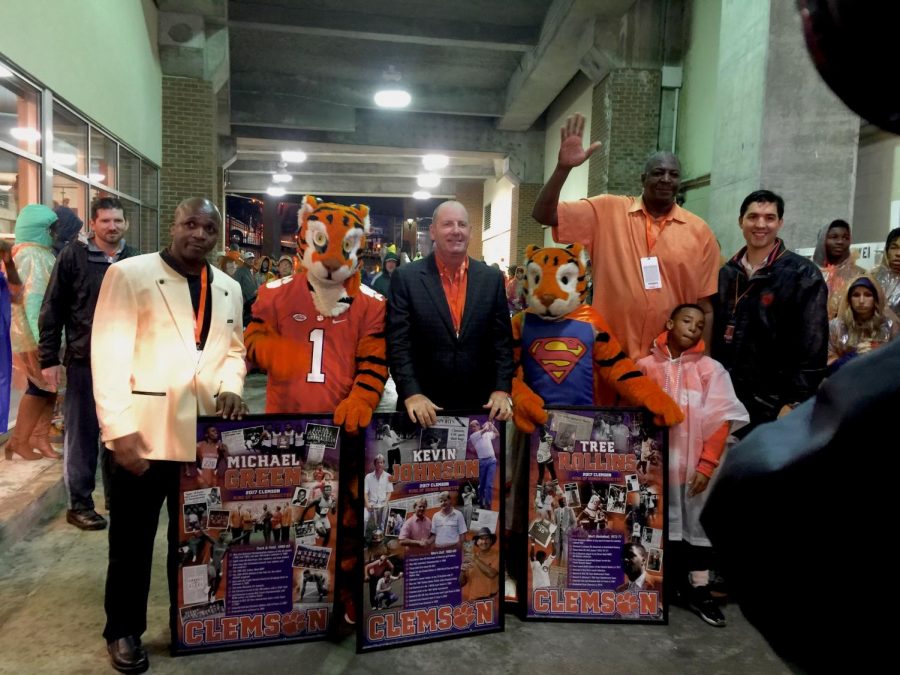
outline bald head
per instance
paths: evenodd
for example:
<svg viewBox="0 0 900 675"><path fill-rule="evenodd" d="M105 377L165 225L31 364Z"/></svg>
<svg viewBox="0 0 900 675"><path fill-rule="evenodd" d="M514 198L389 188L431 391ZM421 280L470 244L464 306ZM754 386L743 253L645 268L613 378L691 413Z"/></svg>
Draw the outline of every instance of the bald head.
<svg viewBox="0 0 900 675"><path fill-rule="evenodd" d="M217 207L208 199L196 197L183 200L175 210L174 222L171 229L172 240L168 250L178 265L191 274L199 274L205 264L205 258L211 252L218 242L222 226L222 217Z"/></svg>
<svg viewBox="0 0 900 675"><path fill-rule="evenodd" d="M216 205L208 199L200 197L190 197L179 203L175 210L174 218L176 222L185 217L189 217L194 214L199 213L203 213L214 219L221 228L222 221L221 213Z"/></svg>
<svg viewBox="0 0 900 675"><path fill-rule="evenodd" d="M471 229L467 212L465 208L460 202L451 200L442 203L435 209L430 228L430 233L434 243L434 253L445 264L453 266L461 265L466 256Z"/></svg>
<svg viewBox="0 0 900 675"><path fill-rule="evenodd" d="M667 151L658 151L649 155L645 161L644 170L644 174L648 174L655 166L661 163L676 165L680 169L680 162L674 153Z"/></svg>

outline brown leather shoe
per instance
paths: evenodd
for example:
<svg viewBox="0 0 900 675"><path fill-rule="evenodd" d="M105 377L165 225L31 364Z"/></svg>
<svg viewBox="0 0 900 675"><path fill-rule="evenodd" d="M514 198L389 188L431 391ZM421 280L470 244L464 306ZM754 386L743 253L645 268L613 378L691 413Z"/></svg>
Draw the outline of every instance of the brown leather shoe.
<svg viewBox="0 0 900 675"><path fill-rule="evenodd" d="M88 510L71 510L67 510L66 521L82 530L101 530L106 528L107 522L105 518L92 509Z"/></svg>

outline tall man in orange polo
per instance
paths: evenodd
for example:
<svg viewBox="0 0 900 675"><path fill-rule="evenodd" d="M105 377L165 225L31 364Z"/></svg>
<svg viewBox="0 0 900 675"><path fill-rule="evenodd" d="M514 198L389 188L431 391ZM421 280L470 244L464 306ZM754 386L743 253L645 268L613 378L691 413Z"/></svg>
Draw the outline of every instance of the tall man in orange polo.
<svg viewBox="0 0 900 675"><path fill-rule="evenodd" d="M511 327L502 272L466 256L471 229L466 210L458 201L446 201L435 210L430 229L435 251L429 256L398 268L392 275L387 318L388 361L398 392L398 406L403 405L411 419L427 427L435 424L438 410L487 408L492 419L507 420L511 413L510 389L513 372Z"/></svg>
<svg viewBox="0 0 900 675"><path fill-rule="evenodd" d="M719 249L712 231L702 219L677 205L675 200L680 184L680 165L673 153L657 152L648 159L641 177L643 191L639 197L605 194L573 202L559 202L560 192L570 171L585 162L601 145L597 141L585 149L583 143L584 117L576 113L561 130L561 144L556 168L535 202L533 217L543 224L552 226L555 241L583 243L591 253L594 285L593 306L606 318L623 347L633 359L647 355L652 342L663 329L671 309L682 303L698 303L706 314L704 340L708 346L713 319L711 298L718 289Z"/></svg>

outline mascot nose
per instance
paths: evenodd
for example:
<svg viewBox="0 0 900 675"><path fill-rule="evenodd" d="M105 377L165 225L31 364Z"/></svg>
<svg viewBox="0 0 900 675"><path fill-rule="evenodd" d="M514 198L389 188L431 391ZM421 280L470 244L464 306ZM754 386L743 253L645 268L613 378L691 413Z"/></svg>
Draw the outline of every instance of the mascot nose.
<svg viewBox="0 0 900 675"><path fill-rule="evenodd" d="M539 297L540 301L544 306L549 308L556 298L550 294L543 294Z"/></svg>
<svg viewBox="0 0 900 675"><path fill-rule="evenodd" d="M321 259L322 264L329 272L333 273L338 270L341 266L341 262L332 258Z"/></svg>

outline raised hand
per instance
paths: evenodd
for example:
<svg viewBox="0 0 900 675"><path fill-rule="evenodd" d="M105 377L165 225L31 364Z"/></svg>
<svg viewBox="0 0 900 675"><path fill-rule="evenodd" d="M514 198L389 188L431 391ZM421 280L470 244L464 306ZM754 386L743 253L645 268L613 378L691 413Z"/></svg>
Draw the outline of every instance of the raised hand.
<svg viewBox="0 0 900 675"><path fill-rule="evenodd" d="M567 119L565 125L561 128L560 147L558 158L558 163L560 167L571 169L584 163L602 145L599 141L593 143L585 149L583 141L583 136L585 121L583 115L577 113Z"/></svg>

